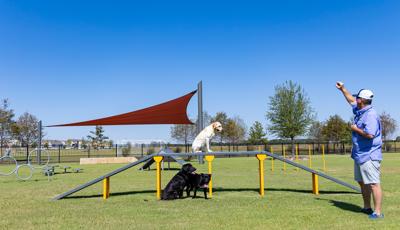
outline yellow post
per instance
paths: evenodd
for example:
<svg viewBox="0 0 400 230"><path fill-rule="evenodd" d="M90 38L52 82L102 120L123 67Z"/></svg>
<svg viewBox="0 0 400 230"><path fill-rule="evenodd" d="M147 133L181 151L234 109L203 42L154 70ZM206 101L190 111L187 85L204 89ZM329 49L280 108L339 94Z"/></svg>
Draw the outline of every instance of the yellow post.
<svg viewBox="0 0 400 230"><path fill-rule="evenodd" d="M283 158L286 159L286 146L283 146ZM283 170L285 173L286 169L286 164L287 163L283 162Z"/></svg>
<svg viewBox="0 0 400 230"><path fill-rule="evenodd" d="M155 156L153 158L156 163L156 195L158 200L162 199L161 198L161 161L163 160L163 156Z"/></svg>
<svg viewBox="0 0 400 230"><path fill-rule="evenodd" d="M264 195L264 160L265 160L267 156L264 154L257 154L256 156L259 161L259 173L260 189L260 194L262 198Z"/></svg>
<svg viewBox="0 0 400 230"><path fill-rule="evenodd" d="M105 200L109 198L110 194L110 178L108 177L104 179L103 180L103 199Z"/></svg>
<svg viewBox="0 0 400 230"><path fill-rule="evenodd" d="M309 168L312 168L312 162L311 149L311 145L308 145L309 149L308 147L309 151Z"/></svg>
<svg viewBox="0 0 400 230"><path fill-rule="evenodd" d="M299 163L299 147L297 143L296 146L296 163ZM299 169L300 168L296 167L296 171L299 171Z"/></svg>
<svg viewBox="0 0 400 230"><path fill-rule="evenodd" d="M323 167L323 171L326 172L326 168L325 153L325 144L323 144L322 147L322 155Z"/></svg>
<svg viewBox="0 0 400 230"><path fill-rule="evenodd" d="M318 179L318 175L317 175L314 173L312 173L312 182L313 190L313 194L318 195L319 195L319 186Z"/></svg>
<svg viewBox="0 0 400 230"><path fill-rule="evenodd" d="M274 159L275 158L271 157L271 171L274 172ZM270 151L273 155L273 148L271 145L270 150Z"/></svg>
<svg viewBox="0 0 400 230"><path fill-rule="evenodd" d="M212 174L212 160L213 161L215 157L214 155L207 155L206 154L205 159L208 163L208 173L211 174ZM210 183L209 181L209 198L212 198L212 188L213 174L211 177Z"/></svg>

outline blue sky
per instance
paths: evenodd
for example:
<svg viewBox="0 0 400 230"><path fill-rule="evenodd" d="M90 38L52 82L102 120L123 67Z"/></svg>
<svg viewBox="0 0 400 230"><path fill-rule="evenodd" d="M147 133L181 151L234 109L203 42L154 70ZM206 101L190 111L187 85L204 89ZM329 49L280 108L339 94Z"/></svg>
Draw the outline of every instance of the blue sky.
<svg viewBox="0 0 400 230"><path fill-rule="evenodd" d="M371 88L377 96L374 105L378 112L386 111L400 122L398 102L396 97L400 84L400 2L396 1L242 1L22 1L0 0L0 98L8 98L17 115L27 111L41 118L46 125L91 119L135 110L178 97L196 88L197 82L203 80L205 110L212 114L223 110L231 116L238 115L250 126L256 119L266 125L265 115L269 96L273 95L275 85L290 79L300 84L306 90L319 119L324 120L331 115L338 114L348 120L351 116L351 111L334 85L337 80L343 81L350 90L355 92L362 88ZM170 140L169 135L170 125L105 127L106 134L114 140L129 139L133 140L154 139ZM91 127L46 128L47 137L54 139L79 138L87 135ZM189 112L192 117L196 114L196 99L189 105Z"/></svg>

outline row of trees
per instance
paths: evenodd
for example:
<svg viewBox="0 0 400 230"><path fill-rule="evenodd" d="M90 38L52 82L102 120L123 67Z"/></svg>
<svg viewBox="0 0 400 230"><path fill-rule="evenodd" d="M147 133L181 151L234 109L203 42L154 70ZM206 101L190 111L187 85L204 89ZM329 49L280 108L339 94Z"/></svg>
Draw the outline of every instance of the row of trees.
<svg viewBox="0 0 400 230"><path fill-rule="evenodd" d="M316 120L316 114L311 106L311 102L304 89L298 84L291 81L289 81L275 87L275 94L269 98L268 110L266 116L269 124L266 129L272 135L280 139L292 140L292 155L295 151L295 147L294 143L296 138L307 138L317 142L326 141L333 141L335 142L351 140L351 131L350 127L352 120L346 121L338 115L330 116L327 120L322 122ZM263 144L267 142L266 135L262 124L257 121L251 126L247 140L246 139L247 128L242 119L238 117L229 118L225 112L218 112L214 117L206 115L205 123L208 124L214 121L220 121L224 129L222 133L217 134L216 142L223 143L232 143L245 142L253 144ZM196 137L196 127L193 125L176 125L171 128L171 137L186 144L191 142ZM385 141L389 137L397 130L397 123L388 113L383 112L380 117L382 128L382 136Z"/></svg>
<svg viewBox="0 0 400 230"><path fill-rule="evenodd" d="M38 124L39 120L33 115L27 112L24 113L15 120L15 115L14 110L10 108L10 104L7 98L1 101L0 112L0 146L4 146L13 144L13 140L17 140L23 146L32 146L37 145L38 137L39 139L40 132ZM104 130L102 126L96 126L95 131L90 131L90 135L87 136L87 139L82 138L81 145L85 146L90 144L92 146L96 149L104 147L104 145L111 142L106 142L109 138L104 135Z"/></svg>
<svg viewBox="0 0 400 230"><path fill-rule="evenodd" d="M15 120L15 113L10 107L8 99L4 99L1 101L0 112L0 146L4 146L11 143L12 140L17 140L23 145L35 145L38 139L40 131L38 125L38 119L33 115L27 112L24 113Z"/></svg>

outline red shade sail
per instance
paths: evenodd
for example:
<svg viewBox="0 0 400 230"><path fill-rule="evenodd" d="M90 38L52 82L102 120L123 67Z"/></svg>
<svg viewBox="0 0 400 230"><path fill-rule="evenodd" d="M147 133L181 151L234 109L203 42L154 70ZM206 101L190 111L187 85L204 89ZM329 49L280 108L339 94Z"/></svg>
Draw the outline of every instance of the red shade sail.
<svg viewBox="0 0 400 230"><path fill-rule="evenodd" d="M187 116L187 107L190 100L197 91L194 91L182 97L167 102L143 109L135 111L113 116L98 119L66 124L47 126L50 127L73 126L80 126L113 125L132 125L155 124L193 124Z"/></svg>

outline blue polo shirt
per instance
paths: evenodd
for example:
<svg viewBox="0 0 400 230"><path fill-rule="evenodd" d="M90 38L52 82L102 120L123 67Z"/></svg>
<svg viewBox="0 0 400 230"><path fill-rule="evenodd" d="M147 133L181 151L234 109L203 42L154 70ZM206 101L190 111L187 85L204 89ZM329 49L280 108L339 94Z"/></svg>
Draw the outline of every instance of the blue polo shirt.
<svg viewBox="0 0 400 230"><path fill-rule="evenodd" d="M365 107L362 109L358 109L356 104L352 104L353 112L355 116L354 119L354 124L356 124L358 128L362 129L365 133L375 136L371 139L366 138L360 135L355 132L352 132L352 143L353 141L352 155L351 156L357 164L362 164L370 160L377 161L382 161L382 152L381 150L382 146L381 129L381 125L379 117L375 110L370 105Z"/></svg>

